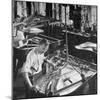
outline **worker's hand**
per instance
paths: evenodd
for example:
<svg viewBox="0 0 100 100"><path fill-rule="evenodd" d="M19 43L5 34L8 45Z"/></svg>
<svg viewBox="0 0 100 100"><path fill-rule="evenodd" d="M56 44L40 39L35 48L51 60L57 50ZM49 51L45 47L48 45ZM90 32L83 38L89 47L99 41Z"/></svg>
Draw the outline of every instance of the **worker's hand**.
<svg viewBox="0 0 100 100"><path fill-rule="evenodd" d="M34 85L30 87L31 90L37 92L38 92L38 90Z"/></svg>

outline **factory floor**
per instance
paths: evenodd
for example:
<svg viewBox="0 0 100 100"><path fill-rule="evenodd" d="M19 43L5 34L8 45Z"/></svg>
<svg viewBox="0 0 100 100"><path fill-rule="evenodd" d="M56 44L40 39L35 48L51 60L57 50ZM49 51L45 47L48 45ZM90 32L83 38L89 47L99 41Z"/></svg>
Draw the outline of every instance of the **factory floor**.
<svg viewBox="0 0 100 100"><path fill-rule="evenodd" d="M79 50L75 49L75 45L77 45L81 43L89 41L92 42L96 43L96 42L95 38L85 38L78 36L70 34L68 34L68 42L69 54L84 60L91 62L96 64L97 62L97 54L94 53L89 51ZM13 85L12 89L13 87L13 97L16 98L26 98L25 90L25 86L24 81L21 75L20 74L18 75L17 76L16 80L14 80ZM85 89L87 94L96 94L97 92L97 76L96 76L91 80L89 82L89 89L86 88L82 88L81 91L85 91L83 90ZM78 92L71 94L74 95L79 95L80 91L76 91Z"/></svg>

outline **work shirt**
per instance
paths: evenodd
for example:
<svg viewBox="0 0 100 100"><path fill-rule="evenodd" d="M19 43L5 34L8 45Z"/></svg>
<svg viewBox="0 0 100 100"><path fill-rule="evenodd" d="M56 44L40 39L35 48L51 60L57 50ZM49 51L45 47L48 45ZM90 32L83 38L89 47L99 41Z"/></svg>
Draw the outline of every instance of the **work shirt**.
<svg viewBox="0 0 100 100"><path fill-rule="evenodd" d="M26 61L23 66L21 72L26 72L31 74L32 75L36 74L42 71L42 65L44 58L45 60L44 54L40 54L36 52L35 53L35 49L38 47L36 47L32 49L27 56Z"/></svg>

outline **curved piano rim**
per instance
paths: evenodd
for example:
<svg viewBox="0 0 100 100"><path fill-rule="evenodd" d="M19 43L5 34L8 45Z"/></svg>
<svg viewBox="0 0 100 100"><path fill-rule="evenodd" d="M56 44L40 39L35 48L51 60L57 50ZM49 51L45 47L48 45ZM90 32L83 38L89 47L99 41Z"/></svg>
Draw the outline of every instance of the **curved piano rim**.
<svg viewBox="0 0 100 100"><path fill-rule="evenodd" d="M61 93L55 94L53 95L55 96L59 96L57 95L62 96L68 96L81 95L88 95L88 93L86 94L82 93L83 90L82 89L88 84L90 84L88 82L93 79L93 77L97 76L97 73L91 77L89 77L81 84L83 85L80 85L77 89L73 91L68 94L62 95L59 94ZM81 91L81 93L78 92ZM82 81L81 79L80 81ZM65 90L66 90L66 89L65 88ZM95 94L96 94L96 93L95 92Z"/></svg>

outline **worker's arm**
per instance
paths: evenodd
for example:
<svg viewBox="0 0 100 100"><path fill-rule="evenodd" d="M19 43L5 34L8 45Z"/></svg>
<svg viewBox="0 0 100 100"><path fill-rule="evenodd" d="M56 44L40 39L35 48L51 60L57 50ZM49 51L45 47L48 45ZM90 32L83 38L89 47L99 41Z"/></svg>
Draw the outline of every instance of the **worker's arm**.
<svg viewBox="0 0 100 100"><path fill-rule="evenodd" d="M14 23L13 26L16 27L20 25L26 25L26 23L22 22L18 23Z"/></svg>
<svg viewBox="0 0 100 100"><path fill-rule="evenodd" d="M30 80L27 72L26 72L24 73L23 74L23 75L27 84L29 88L32 88L33 86Z"/></svg>
<svg viewBox="0 0 100 100"><path fill-rule="evenodd" d="M29 88L30 89L35 91L36 93L38 90L31 82L29 78L29 77L28 73L25 73L23 74L27 84Z"/></svg>
<svg viewBox="0 0 100 100"><path fill-rule="evenodd" d="M22 68L21 72L23 73L23 77L24 77L26 83L30 89L37 91L35 87L32 83L29 77L29 73L32 74L34 72L31 71L31 67L33 62L32 61L34 58L31 51L30 51L28 55L27 54L27 59Z"/></svg>

